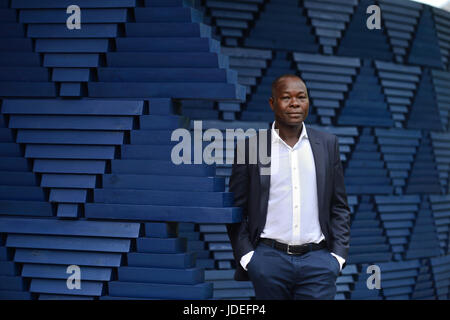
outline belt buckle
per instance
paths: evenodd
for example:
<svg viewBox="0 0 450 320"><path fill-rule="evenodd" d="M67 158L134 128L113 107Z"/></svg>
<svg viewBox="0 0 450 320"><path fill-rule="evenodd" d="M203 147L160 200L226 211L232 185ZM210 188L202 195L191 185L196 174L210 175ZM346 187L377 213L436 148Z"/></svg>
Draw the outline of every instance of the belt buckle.
<svg viewBox="0 0 450 320"><path fill-rule="evenodd" d="M290 251L290 246L291 245L287 244L287 254L292 255L296 253Z"/></svg>

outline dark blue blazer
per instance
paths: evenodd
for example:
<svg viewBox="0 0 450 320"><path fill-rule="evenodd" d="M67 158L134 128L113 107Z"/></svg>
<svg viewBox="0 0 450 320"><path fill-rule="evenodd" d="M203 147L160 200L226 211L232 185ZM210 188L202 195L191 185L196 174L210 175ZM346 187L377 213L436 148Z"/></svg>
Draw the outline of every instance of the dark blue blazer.
<svg viewBox="0 0 450 320"><path fill-rule="evenodd" d="M340 158L338 139L335 135L323 132L305 125L315 161L319 216L319 222L329 250L346 259L348 255L350 234L350 210L348 206L345 188L343 170ZM270 169L270 162L265 164L259 156L259 148L251 151L258 153L256 164L250 162L249 154L251 146L259 145L258 135L245 139L245 163L237 164L237 154L243 150L235 149L234 162L229 184L230 191L234 193L234 205L243 208L243 217L241 223L227 224L227 230L231 243L236 264L235 280L249 280L247 272L241 267L240 260L242 256L256 248L266 222L270 184L270 175L260 175L261 168ZM267 143L267 155L270 160L271 148L271 129L264 132ZM256 143L251 143L252 139L256 139Z"/></svg>

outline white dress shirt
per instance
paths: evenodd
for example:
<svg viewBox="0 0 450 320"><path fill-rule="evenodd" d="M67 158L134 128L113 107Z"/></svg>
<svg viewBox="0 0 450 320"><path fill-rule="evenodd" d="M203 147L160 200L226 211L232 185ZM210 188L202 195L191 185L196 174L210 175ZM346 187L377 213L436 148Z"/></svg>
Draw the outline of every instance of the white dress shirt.
<svg viewBox="0 0 450 320"><path fill-rule="evenodd" d="M278 135L274 122L272 126L271 135L271 172L269 198L266 223L261 235L262 238L270 238L286 244L299 245L306 243L319 243L325 238L321 230L319 221L316 176L314 157L304 122L299 140L292 148ZM242 257L240 261L245 271L248 263L251 259L253 250ZM341 268L345 261L342 257L332 253L337 259Z"/></svg>

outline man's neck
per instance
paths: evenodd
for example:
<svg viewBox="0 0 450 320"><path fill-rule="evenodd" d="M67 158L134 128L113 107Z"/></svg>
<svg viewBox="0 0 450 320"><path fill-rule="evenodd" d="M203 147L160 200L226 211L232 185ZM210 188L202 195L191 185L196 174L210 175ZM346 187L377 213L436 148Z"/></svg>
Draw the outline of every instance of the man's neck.
<svg viewBox="0 0 450 320"><path fill-rule="evenodd" d="M276 120L275 122L275 129L278 129L278 133L281 139L287 143L285 144L287 144L292 147L297 143L302 131L303 127L303 121L300 125L296 126L288 126L280 125Z"/></svg>

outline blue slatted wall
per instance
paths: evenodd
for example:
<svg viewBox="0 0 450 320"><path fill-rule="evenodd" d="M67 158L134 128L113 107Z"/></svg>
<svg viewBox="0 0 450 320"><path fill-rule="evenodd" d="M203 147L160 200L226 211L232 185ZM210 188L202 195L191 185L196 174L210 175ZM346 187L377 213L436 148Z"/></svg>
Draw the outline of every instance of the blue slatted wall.
<svg viewBox="0 0 450 320"><path fill-rule="evenodd" d="M0 299L253 299L252 283L233 281L234 261L224 224L241 221L241 210L234 207L227 185L232 168L227 164L174 165L170 158L172 146L171 132L182 127L194 134L194 120L203 120L203 129L267 128L273 117L267 102L272 80L283 73L296 73L306 81L311 104L307 125L338 135L351 214L351 243L347 265L338 278L336 299L449 299L450 281L450 199L449 192L450 148L449 118L450 102L450 13L407 0L191 0L78 0L82 13L81 30L67 30L66 1L0 0L0 263ZM367 6L375 4L381 9L381 30L366 29ZM367 266L378 264L382 273L381 290L367 289ZM67 267L75 264L81 269L81 289L69 289Z"/></svg>

